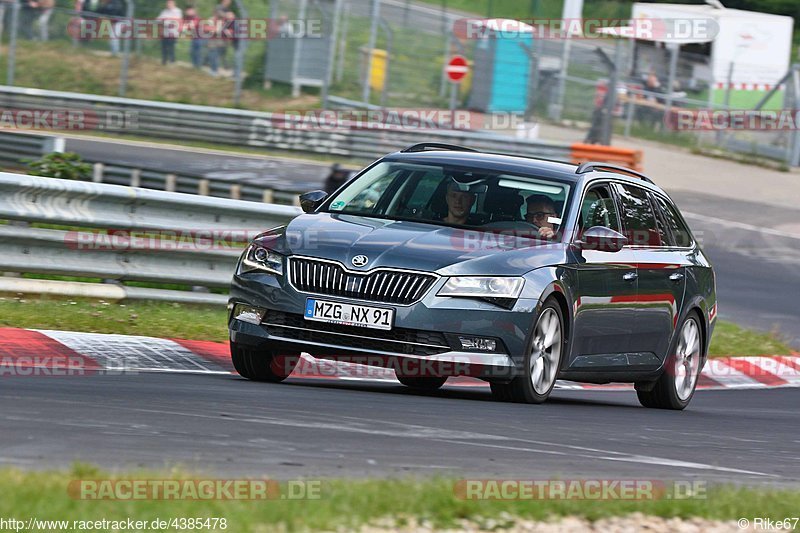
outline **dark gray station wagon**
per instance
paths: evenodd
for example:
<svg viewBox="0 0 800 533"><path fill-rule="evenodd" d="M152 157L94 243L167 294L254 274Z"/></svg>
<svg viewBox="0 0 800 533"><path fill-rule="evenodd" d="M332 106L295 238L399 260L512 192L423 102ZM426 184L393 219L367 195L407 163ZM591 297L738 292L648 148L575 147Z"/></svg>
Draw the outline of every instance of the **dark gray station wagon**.
<svg viewBox="0 0 800 533"><path fill-rule="evenodd" d="M487 380L497 399L531 403L545 402L558 379L593 383L632 382L643 406L683 410L693 396L706 355L716 316L715 277L711 266L670 197L645 176L631 170L602 163L575 164L480 152L451 145L423 143L384 157L366 168L330 196L319 190L300 196L304 214L255 238L240 259L231 288L229 327L233 364L248 379L277 382L289 376L303 351L317 357L392 368L402 384L421 389L437 389L451 376L464 375Z"/></svg>

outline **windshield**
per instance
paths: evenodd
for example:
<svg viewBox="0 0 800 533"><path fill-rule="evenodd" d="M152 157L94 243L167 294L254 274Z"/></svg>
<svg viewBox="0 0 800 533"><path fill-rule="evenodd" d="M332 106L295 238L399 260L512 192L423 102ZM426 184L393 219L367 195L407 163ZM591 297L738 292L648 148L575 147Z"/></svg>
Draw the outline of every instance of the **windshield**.
<svg viewBox="0 0 800 533"><path fill-rule="evenodd" d="M380 162L338 193L329 203L327 211L332 213L349 214L401 220L410 220L439 225L461 226L482 230L510 230L554 240L561 226L570 188L568 184L545 178L438 165Z"/></svg>

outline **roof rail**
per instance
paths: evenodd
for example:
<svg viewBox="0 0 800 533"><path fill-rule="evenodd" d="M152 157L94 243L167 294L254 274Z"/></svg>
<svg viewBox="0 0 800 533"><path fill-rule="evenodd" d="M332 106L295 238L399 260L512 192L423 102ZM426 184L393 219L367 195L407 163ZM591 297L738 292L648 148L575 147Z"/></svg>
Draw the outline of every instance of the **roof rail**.
<svg viewBox="0 0 800 533"><path fill-rule="evenodd" d="M626 167L616 165L602 162L584 162L579 165L576 170L576 174L581 174L597 170L610 170L628 174L634 177L637 177L649 183L654 184L654 183L650 178L643 174Z"/></svg>
<svg viewBox="0 0 800 533"><path fill-rule="evenodd" d="M422 152L428 149L458 151L477 152L477 150L461 146L443 143L433 142L424 142L422 143L418 143L401 150L401 153L407 153Z"/></svg>

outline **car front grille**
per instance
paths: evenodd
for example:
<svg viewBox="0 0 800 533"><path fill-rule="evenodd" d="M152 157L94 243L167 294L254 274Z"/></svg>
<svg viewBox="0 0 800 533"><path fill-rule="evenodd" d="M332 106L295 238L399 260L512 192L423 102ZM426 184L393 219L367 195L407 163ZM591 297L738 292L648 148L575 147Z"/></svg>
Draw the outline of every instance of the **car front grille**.
<svg viewBox="0 0 800 533"><path fill-rule="evenodd" d="M428 356L443 353L451 350L444 334L437 332L399 328L388 331L371 330L367 328L326 323L305 320L302 315L275 311L268 311L262 322L270 334L293 340L319 343L365 350L422 356Z"/></svg>
<svg viewBox="0 0 800 533"><path fill-rule="evenodd" d="M305 258L291 257L289 261L290 280L293 286L300 291L324 295L337 296L375 302L408 305L419 301L436 281L436 276L428 274L388 269L380 269L367 273L359 273L346 270L341 264Z"/></svg>

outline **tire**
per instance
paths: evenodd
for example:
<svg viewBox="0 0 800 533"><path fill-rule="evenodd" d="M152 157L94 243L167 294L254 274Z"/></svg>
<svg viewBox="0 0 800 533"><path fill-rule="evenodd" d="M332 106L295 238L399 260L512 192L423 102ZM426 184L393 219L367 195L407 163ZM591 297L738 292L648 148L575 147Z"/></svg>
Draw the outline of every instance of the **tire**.
<svg viewBox="0 0 800 533"><path fill-rule="evenodd" d="M395 374L400 383L410 388L425 391L432 391L437 390L442 387L448 378L446 376L424 377L410 377Z"/></svg>
<svg viewBox="0 0 800 533"><path fill-rule="evenodd" d="M699 317L696 312L692 312L682 321L663 372L654 385L650 387L641 387L637 384L637 396L642 406L649 408L677 410L683 410L690 402L696 389L703 362L703 335Z"/></svg>
<svg viewBox="0 0 800 533"><path fill-rule="evenodd" d="M523 372L507 383L492 382L490 386L493 395L497 400L521 403L537 404L545 402L553 390L567 346L563 314L559 305L554 299L550 298L544 304L534 324L529 346L524 359Z"/></svg>
<svg viewBox="0 0 800 533"><path fill-rule="evenodd" d="M243 347L231 341L230 345L231 359L234 367L241 376L249 380L263 382L279 383L289 377L299 361L299 356L274 355L270 350L259 350Z"/></svg>

